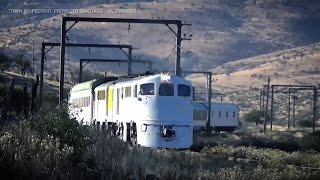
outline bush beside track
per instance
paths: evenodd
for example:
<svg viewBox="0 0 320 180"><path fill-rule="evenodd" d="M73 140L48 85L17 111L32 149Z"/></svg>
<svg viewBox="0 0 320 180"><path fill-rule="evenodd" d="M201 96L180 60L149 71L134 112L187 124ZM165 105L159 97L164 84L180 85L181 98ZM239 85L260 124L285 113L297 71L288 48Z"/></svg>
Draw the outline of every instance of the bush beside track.
<svg viewBox="0 0 320 180"><path fill-rule="evenodd" d="M320 155L314 151L298 152L289 153L284 151L268 149L259 149L251 147L239 147L225 146L206 147L199 152L167 150L156 150L145 148L131 147L126 143L108 135L104 132L94 130L87 126L80 126L75 119L70 119L65 108L60 109L45 109L32 118L10 123L2 129L0 141L0 174L5 178L21 178L32 177L36 179L52 178L57 179L75 178L92 179L144 179L148 174L152 174L161 179L196 179L200 178L209 179L311 179L320 177Z"/></svg>

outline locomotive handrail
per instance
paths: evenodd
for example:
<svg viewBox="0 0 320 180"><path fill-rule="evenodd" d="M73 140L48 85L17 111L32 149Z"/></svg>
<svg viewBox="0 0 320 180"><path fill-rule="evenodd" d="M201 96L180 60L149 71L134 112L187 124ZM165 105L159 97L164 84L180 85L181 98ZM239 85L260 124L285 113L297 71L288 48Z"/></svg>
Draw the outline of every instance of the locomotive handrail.
<svg viewBox="0 0 320 180"><path fill-rule="evenodd" d="M152 126L166 126L179 127L190 127L190 125L181 125L169 124L165 125L163 124L148 124L144 123L141 125Z"/></svg>

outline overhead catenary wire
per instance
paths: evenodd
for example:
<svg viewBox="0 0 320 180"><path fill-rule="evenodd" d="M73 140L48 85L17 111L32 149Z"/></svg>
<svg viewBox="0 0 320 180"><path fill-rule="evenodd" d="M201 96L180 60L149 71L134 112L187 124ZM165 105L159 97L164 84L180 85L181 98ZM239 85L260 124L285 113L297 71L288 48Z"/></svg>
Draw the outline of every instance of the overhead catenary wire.
<svg viewBox="0 0 320 180"><path fill-rule="evenodd" d="M165 58L162 59L164 60L169 61L170 58L175 54L176 54L175 49L177 45L175 44L172 49L168 56Z"/></svg>

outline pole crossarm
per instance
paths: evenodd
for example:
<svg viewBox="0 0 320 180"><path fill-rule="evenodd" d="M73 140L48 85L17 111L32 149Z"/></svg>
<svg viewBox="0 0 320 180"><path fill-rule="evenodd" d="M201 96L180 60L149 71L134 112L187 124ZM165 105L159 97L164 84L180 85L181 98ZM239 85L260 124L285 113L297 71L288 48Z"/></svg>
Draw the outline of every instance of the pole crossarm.
<svg viewBox="0 0 320 180"><path fill-rule="evenodd" d="M80 21L74 21L74 22L67 30L66 28L66 32L67 32L75 25Z"/></svg>
<svg viewBox="0 0 320 180"><path fill-rule="evenodd" d="M46 55L53 47L54 47L56 46L51 46L44 54ZM44 46L46 46L45 44ZM49 44L48 46L50 46Z"/></svg>
<svg viewBox="0 0 320 180"><path fill-rule="evenodd" d="M81 67L83 68L88 64L89 64L90 61L88 61Z"/></svg>
<svg viewBox="0 0 320 180"><path fill-rule="evenodd" d="M315 88L315 86L310 86L296 85L272 85L272 87L287 87L296 88L294 87L301 88Z"/></svg>
<svg viewBox="0 0 320 180"><path fill-rule="evenodd" d="M130 45L122 45L106 44L98 44L82 43L66 43L65 46L74 47L86 47L103 48L120 48L118 49L125 48L132 48L132 46ZM45 46L60 46L60 43L54 43L46 42L41 43Z"/></svg>
<svg viewBox="0 0 320 180"><path fill-rule="evenodd" d="M127 64L128 60L112 59L80 59L80 61L95 62L126 62ZM134 60L136 59L132 60L132 62L146 63L150 63L152 61L148 60Z"/></svg>
<svg viewBox="0 0 320 180"><path fill-rule="evenodd" d="M101 62L118 63L129 63L128 60L112 59L90 59L86 58L88 59L80 59L80 66L79 79L79 83L82 82L82 72L84 67L90 62ZM138 60L134 59L136 60L131 60L131 63L136 63L149 64L149 71L151 71L151 67L152 63L150 60ZM84 61L85 62L87 63L83 65L82 65Z"/></svg>
<svg viewBox="0 0 320 180"><path fill-rule="evenodd" d="M128 57L129 57L128 53L127 53L122 49L124 48L120 48L121 51Z"/></svg>
<svg viewBox="0 0 320 180"><path fill-rule="evenodd" d="M172 34L173 32L176 37L177 37L177 33L168 25L170 24L164 24L171 30Z"/></svg>
<svg viewBox="0 0 320 180"><path fill-rule="evenodd" d="M174 24L174 25L178 24L182 24L181 21L182 20L170 20L152 19L137 19L119 18L103 18L81 17L63 17L64 22L65 21L69 21L80 22L78 21L85 22L102 22L121 23L130 23L151 24Z"/></svg>

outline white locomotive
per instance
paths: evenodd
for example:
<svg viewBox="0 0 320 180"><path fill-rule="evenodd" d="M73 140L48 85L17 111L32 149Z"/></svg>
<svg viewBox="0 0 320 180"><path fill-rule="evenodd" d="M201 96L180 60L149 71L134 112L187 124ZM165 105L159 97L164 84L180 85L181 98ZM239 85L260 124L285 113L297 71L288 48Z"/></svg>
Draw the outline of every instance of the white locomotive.
<svg viewBox="0 0 320 180"><path fill-rule="evenodd" d="M229 103L212 103L211 106L211 111L210 115L211 117L210 126L214 128L212 129L216 132L225 131L229 132L233 132L237 127L239 122L239 113L240 109L238 105ZM194 124L193 124L195 131L197 131L205 128L206 127L208 111L208 103L206 102L195 101L193 105L194 112L193 113L193 118Z"/></svg>
<svg viewBox="0 0 320 180"><path fill-rule="evenodd" d="M192 145L193 131L193 111L192 84L188 81L181 77L167 74L159 74L153 75L148 74L132 78L116 79L94 80L77 84L71 90L69 95L70 113L74 115L77 114L77 120L87 124L91 124L95 125L99 128L106 128L113 134L126 141L146 147L161 148L188 148Z"/></svg>

